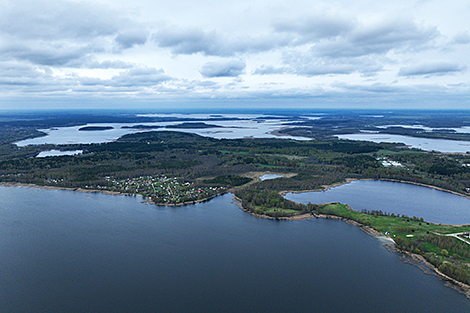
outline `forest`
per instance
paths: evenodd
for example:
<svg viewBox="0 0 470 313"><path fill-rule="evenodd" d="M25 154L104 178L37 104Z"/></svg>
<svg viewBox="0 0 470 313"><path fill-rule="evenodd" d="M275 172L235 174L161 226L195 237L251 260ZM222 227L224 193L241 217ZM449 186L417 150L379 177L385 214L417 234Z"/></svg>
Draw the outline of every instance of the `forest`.
<svg viewBox="0 0 470 313"><path fill-rule="evenodd" d="M470 155L460 154L446 154L409 149L405 149L398 144L362 142L332 139L324 140L298 141L287 139L215 139L188 133L165 131L128 134L110 143L54 146L55 149L72 150L82 150L83 154L76 156L68 156L37 158L32 155L25 157L22 153L37 153L41 150L50 149L50 145L39 146L17 147L19 154L11 154L0 161L0 180L4 182L16 182L76 188L90 186L107 186L106 177L121 179L152 175L167 175L174 176L202 187L218 182L229 188L243 185L241 177L248 177L251 172L271 172L293 174L287 177L250 184L248 191L241 186L234 189L235 194L245 200L247 206L256 199L255 207L259 207L261 198L272 202L272 192L279 192L285 190L309 190L320 189L325 185L342 182L347 178L392 179L432 185L464 194L470 186ZM392 161L401 166L385 166ZM257 193L257 197L250 196L253 192Z"/></svg>

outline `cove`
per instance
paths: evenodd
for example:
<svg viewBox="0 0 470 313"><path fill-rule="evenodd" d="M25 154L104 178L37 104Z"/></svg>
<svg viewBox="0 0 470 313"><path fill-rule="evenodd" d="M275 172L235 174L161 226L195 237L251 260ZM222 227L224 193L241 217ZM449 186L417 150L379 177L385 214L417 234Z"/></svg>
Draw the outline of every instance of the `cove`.
<svg viewBox="0 0 470 313"><path fill-rule="evenodd" d="M427 187L405 183L385 181L361 180L363 181L356 181L329 189L325 191L319 191L300 193L288 193L285 197L290 200L302 203L320 203L339 202L350 205L352 209L359 211L364 210L381 210L385 212L418 217L423 217L425 221L437 223L450 224L470 224L470 200L465 197Z"/></svg>
<svg viewBox="0 0 470 313"><path fill-rule="evenodd" d="M358 228L340 221L321 219L298 221L280 221L259 219L241 210L233 203L230 193L207 202L179 207L163 207L140 203L141 198L19 187L0 187L0 312L286 312L470 312L470 301L454 290L446 287L441 280L401 261L398 254L391 253L383 247L381 241L367 235Z"/></svg>

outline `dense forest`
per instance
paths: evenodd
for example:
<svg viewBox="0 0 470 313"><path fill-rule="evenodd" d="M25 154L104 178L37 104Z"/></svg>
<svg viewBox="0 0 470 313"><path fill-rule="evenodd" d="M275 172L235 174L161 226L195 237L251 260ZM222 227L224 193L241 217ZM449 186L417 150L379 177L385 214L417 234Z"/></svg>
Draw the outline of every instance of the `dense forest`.
<svg viewBox="0 0 470 313"><path fill-rule="evenodd" d="M294 174L287 177L250 184L249 191L240 186L234 191L239 198L245 198L245 203L248 208L253 199L257 199L254 207L260 207L260 198L266 198L268 202L272 200L272 192L287 190L305 190L320 189L324 185L341 182L348 178L393 179L433 185L464 194L470 185L470 156L459 154L445 154L416 150L404 149L398 144L359 142L333 139L325 140L298 141L286 139L215 139L187 133L166 131L128 134L114 142L98 144L86 144L62 146L53 146L57 149L83 150L83 155L40 158L24 157L21 153L11 154L0 161L0 180L4 182L17 182L68 187L107 186L106 176L121 179L151 175L171 175L200 186L212 185L217 182L216 177L227 177L220 184L229 187L239 186L243 181L242 177L248 177L250 172L270 172ZM50 145L40 146L18 147L16 150L30 153L50 149ZM253 192L257 193L259 197L252 197ZM395 165L386 165L393 161Z"/></svg>

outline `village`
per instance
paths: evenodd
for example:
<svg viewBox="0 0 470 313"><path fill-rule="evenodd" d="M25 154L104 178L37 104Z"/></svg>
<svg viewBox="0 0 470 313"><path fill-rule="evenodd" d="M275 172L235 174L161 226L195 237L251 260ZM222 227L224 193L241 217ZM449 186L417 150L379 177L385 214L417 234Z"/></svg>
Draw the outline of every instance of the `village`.
<svg viewBox="0 0 470 313"><path fill-rule="evenodd" d="M156 204L173 205L181 205L181 204L198 202L212 197L222 192L227 188L223 187L201 186L197 187L193 186L195 184L188 182L181 182L175 177L169 177L162 175L164 176L144 176L133 178L117 180L110 177L105 177L108 184L107 190L130 194L136 194L141 195Z"/></svg>

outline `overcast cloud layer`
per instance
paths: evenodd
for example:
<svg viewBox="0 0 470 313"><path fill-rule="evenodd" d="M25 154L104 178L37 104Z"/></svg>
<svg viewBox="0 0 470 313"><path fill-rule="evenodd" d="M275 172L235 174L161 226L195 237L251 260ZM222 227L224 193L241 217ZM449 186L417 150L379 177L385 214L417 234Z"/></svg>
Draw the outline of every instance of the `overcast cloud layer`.
<svg viewBox="0 0 470 313"><path fill-rule="evenodd" d="M117 102L123 107L145 105L157 107L167 102L186 104L194 102L209 106L228 105L233 107L240 105L318 107L410 108L470 108L470 1L417 0L375 1L370 0L288 1L193 1L109 0L79 1L5 0L0 3L0 108L22 108L57 107L60 102L66 107L114 107Z"/></svg>

